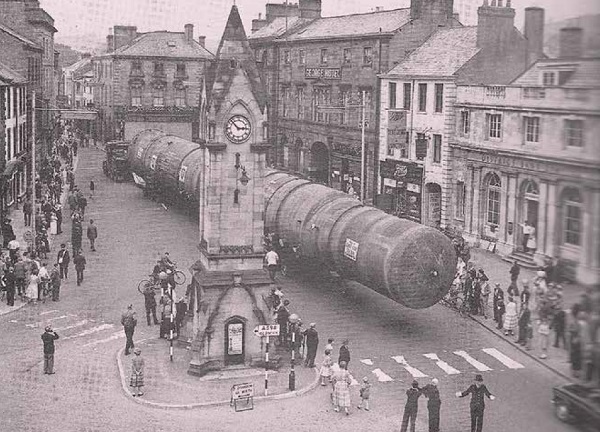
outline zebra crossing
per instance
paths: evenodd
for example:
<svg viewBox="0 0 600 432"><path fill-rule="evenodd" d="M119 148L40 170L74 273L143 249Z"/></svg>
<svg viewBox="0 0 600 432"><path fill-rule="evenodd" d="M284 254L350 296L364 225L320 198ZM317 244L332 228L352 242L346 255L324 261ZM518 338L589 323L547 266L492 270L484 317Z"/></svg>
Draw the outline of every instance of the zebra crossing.
<svg viewBox="0 0 600 432"><path fill-rule="evenodd" d="M378 359L364 358L359 360L360 367L354 366L355 373L360 372L364 374L364 369L369 369L368 373L374 377L376 381L381 383L444 376L442 375L453 376L475 372L485 372L523 369L525 366L513 359L496 348L484 348L467 352L462 350L440 353L429 353L406 355L397 355ZM358 381L352 378L352 385L359 385ZM338 368L337 363L334 368Z"/></svg>
<svg viewBox="0 0 600 432"><path fill-rule="evenodd" d="M80 342L83 347L93 347L125 337L124 333L120 327L114 324L87 318L83 318L76 314L66 313L55 310L50 310L39 313L38 321L25 323L21 320L15 319L9 321L10 324L21 325L28 329L37 331L51 325L54 330L59 333L61 341L75 340Z"/></svg>

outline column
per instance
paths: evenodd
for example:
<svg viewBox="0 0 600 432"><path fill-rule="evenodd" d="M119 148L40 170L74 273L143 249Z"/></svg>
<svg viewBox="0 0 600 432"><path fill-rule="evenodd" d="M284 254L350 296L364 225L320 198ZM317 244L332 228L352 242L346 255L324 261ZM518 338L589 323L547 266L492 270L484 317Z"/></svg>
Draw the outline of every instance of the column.
<svg viewBox="0 0 600 432"><path fill-rule="evenodd" d="M518 224L516 217L517 187L517 177L512 173L508 173L507 178L508 183L507 186L506 209L506 224L504 232L504 242L512 248L514 248L518 234ZM508 233L508 225L511 221L513 225L512 235Z"/></svg>
<svg viewBox="0 0 600 432"><path fill-rule="evenodd" d="M508 204L508 199L510 192L509 175L505 173L501 172L500 174L501 182L501 188L500 209L499 222L497 231L495 234L498 241L502 242L506 242L507 221L509 213Z"/></svg>
<svg viewBox="0 0 600 432"><path fill-rule="evenodd" d="M592 215L594 216L594 220L592 221L590 237L591 241L590 247L591 247L590 255L591 257L590 264L592 272L596 274L596 284L598 281L598 272L600 269L600 190L592 190L593 208Z"/></svg>
<svg viewBox="0 0 600 432"><path fill-rule="evenodd" d="M473 174L473 166L467 166L466 174L465 179L465 223L464 232L470 233L472 229L473 209L472 203L473 201L472 197L474 193Z"/></svg>
<svg viewBox="0 0 600 432"><path fill-rule="evenodd" d="M596 243L595 238L593 238L593 233L598 230L594 226L597 222L597 212L598 210L596 200L596 195L595 191L586 188L583 192L584 203L583 201L582 241L582 252L580 264L589 268L592 264L594 243Z"/></svg>
<svg viewBox="0 0 600 432"><path fill-rule="evenodd" d="M480 238L481 233L481 229L482 219L486 217L481 210L481 201L485 199L485 193L482 194L482 190L481 177L482 167L478 167L474 168L473 185L473 190L474 192L472 206L473 219L472 224L472 233L477 237L475 238Z"/></svg>
<svg viewBox="0 0 600 432"><path fill-rule="evenodd" d="M557 187L555 182L551 181L547 184L546 200L547 214L546 237L544 247L545 247L544 254L551 257L555 257L557 253L557 235L556 235L558 227L560 227L561 221L557 221L558 206L557 203Z"/></svg>
<svg viewBox="0 0 600 432"><path fill-rule="evenodd" d="M536 227L537 243L537 253L546 255L547 244L546 240L547 236L547 220L549 208L548 209L547 194L548 186L547 182L542 180L540 183L539 189L538 226Z"/></svg>

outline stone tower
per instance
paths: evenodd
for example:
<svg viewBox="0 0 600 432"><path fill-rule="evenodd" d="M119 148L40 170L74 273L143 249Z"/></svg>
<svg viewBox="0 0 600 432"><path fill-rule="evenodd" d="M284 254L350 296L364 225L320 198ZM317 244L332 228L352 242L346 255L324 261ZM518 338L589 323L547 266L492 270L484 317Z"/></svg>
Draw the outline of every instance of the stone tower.
<svg viewBox="0 0 600 432"><path fill-rule="evenodd" d="M197 267L201 270L195 275L192 295L194 307L192 358L189 373L199 375L233 365L253 365L262 360L263 347L260 339L254 336L252 330L256 325L265 324L270 313L266 300L271 288L271 281L263 268L264 191L263 180L266 163L267 140L265 135L267 118L266 97L237 7L233 5L217 53L217 60L207 85L207 131L201 145L205 148L200 201L200 259Z"/></svg>

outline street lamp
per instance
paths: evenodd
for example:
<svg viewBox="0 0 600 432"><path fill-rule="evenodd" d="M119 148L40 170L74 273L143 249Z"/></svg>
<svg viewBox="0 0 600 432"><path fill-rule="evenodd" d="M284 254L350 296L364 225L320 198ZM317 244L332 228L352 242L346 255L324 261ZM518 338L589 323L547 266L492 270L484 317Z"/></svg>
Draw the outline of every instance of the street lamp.
<svg viewBox="0 0 600 432"><path fill-rule="evenodd" d="M289 317L291 336L292 336L291 341L292 345L291 350L291 367L289 375L289 390L294 392L295 388L295 372L294 368L295 364L295 345L296 329L296 325L299 320L299 316L296 314L291 314Z"/></svg>

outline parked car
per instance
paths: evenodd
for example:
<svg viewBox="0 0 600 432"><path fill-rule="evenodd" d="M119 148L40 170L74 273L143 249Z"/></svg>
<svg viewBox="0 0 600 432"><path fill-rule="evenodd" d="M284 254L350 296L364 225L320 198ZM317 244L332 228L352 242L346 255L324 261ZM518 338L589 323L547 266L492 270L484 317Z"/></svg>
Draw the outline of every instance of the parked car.
<svg viewBox="0 0 600 432"><path fill-rule="evenodd" d="M596 428L600 425L600 388L590 385L585 385L570 383L569 384L559 385L553 388L553 401L555 408L555 413L557 418L566 423L576 423L582 426ZM593 431L598 429L589 429Z"/></svg>

